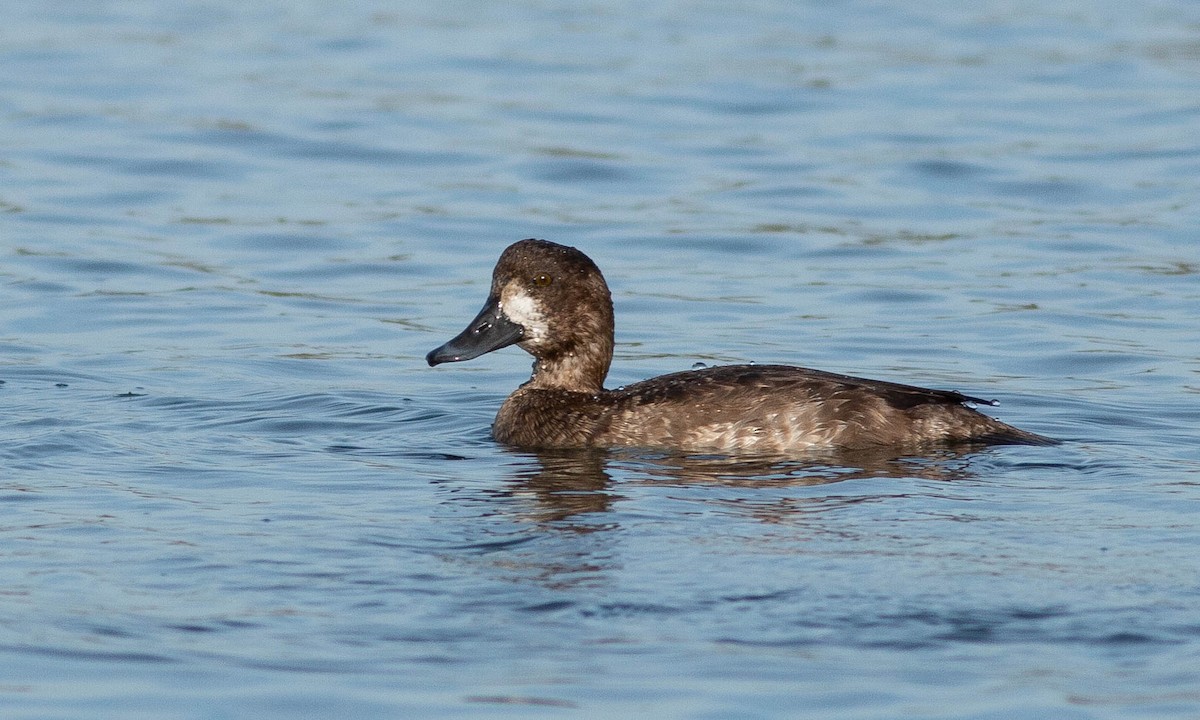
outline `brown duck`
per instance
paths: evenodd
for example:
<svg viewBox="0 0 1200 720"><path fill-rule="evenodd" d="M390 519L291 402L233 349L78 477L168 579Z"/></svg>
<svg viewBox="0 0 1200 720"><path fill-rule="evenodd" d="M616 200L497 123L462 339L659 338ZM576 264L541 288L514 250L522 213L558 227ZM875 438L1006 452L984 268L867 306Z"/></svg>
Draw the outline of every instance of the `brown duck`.
<svg viewBox="0 0 1200 720"><path fill-rule="evenodd" d="M514 243L503 252L494 270L490 293L482 310L461 334L426 355L429 365L468 360L515 343L535 358L531 379L506 398L491 429L496 440L523 448L576 448L628 446L702 452L744 452L782 454L825 449L904 448L953 443L1052 444L1053 440L1004 424L965 405L996 403L961 394L783 365L730 365L667 374L613 390L602 387L614 353L614 318L610 292L598 267L580 250L543 240L529 239Z"/></svg>

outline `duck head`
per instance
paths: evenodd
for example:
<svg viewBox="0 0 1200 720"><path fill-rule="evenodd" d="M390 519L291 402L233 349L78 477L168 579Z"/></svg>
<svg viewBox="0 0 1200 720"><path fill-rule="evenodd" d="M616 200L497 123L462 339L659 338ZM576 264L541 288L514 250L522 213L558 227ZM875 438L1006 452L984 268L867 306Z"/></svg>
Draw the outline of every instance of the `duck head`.
<svg viewBox="0 0 1200 720"><path fill-rule="evenodd" d="M574 248L538 239L526 239L510 245L501 255L494 270L489 295L482 309L460 334L427 354L429 365L469 360L492 351L516 344L535 358L533 385L593 392L600 388L612 358L613 340L613 313L610 292L597 266L584 253Z"/></svg>

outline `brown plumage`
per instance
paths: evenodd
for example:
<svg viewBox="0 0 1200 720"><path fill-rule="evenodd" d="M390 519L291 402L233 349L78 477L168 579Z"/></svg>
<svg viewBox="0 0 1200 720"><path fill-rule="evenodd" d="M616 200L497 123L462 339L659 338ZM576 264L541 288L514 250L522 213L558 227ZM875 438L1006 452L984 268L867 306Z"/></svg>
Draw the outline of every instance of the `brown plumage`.
<svg viewBox="0 0 1200 720"><path fill-rule="evenodd" d="M464 332L426 356L430 365L468 359L515 343L535 357L532 377L504 401L492 429L498 441L525 448L563 448L631 446L699 451L782 453L828 448L910 447L941 443L1050 444L1053 440L1012 427L967 407L964 403L991 403L957 393L860 378L784 365L733 365L667 374L612 391L602 388L613 354L613 312L609 290L597 266L578 249L530 238L507 247L495 267L488 302Z"/></svg>

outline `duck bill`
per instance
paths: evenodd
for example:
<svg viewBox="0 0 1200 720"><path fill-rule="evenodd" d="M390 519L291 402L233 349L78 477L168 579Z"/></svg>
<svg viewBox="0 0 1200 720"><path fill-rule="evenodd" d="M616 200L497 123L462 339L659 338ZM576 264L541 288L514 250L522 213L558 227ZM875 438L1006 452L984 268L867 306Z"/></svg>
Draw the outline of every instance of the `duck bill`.
<svg viewBox="0 0 1200 720"><path fill-rule="evenodd" d="M465 330L446 343L428 353L426 359L431 367L441 363L465 361L519 342L525 333L523 327L509 320L500 309L498 297L491 297Z"/></svg>

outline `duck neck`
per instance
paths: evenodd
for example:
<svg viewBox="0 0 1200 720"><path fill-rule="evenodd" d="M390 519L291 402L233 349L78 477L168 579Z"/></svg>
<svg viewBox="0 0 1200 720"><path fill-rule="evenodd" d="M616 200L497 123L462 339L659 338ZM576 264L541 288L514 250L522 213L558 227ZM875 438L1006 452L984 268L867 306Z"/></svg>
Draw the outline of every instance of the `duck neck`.
<svg viewBox="0 0 1200 720"><path fill-rule="evenodd" d="M588 393L597 393L603 390L603 383L612 360L613 348L611 338L608 341L586 349L577 348L552 355L537 358L534 363L532 376L526 387L537 389L549 389Z"/></svg>

